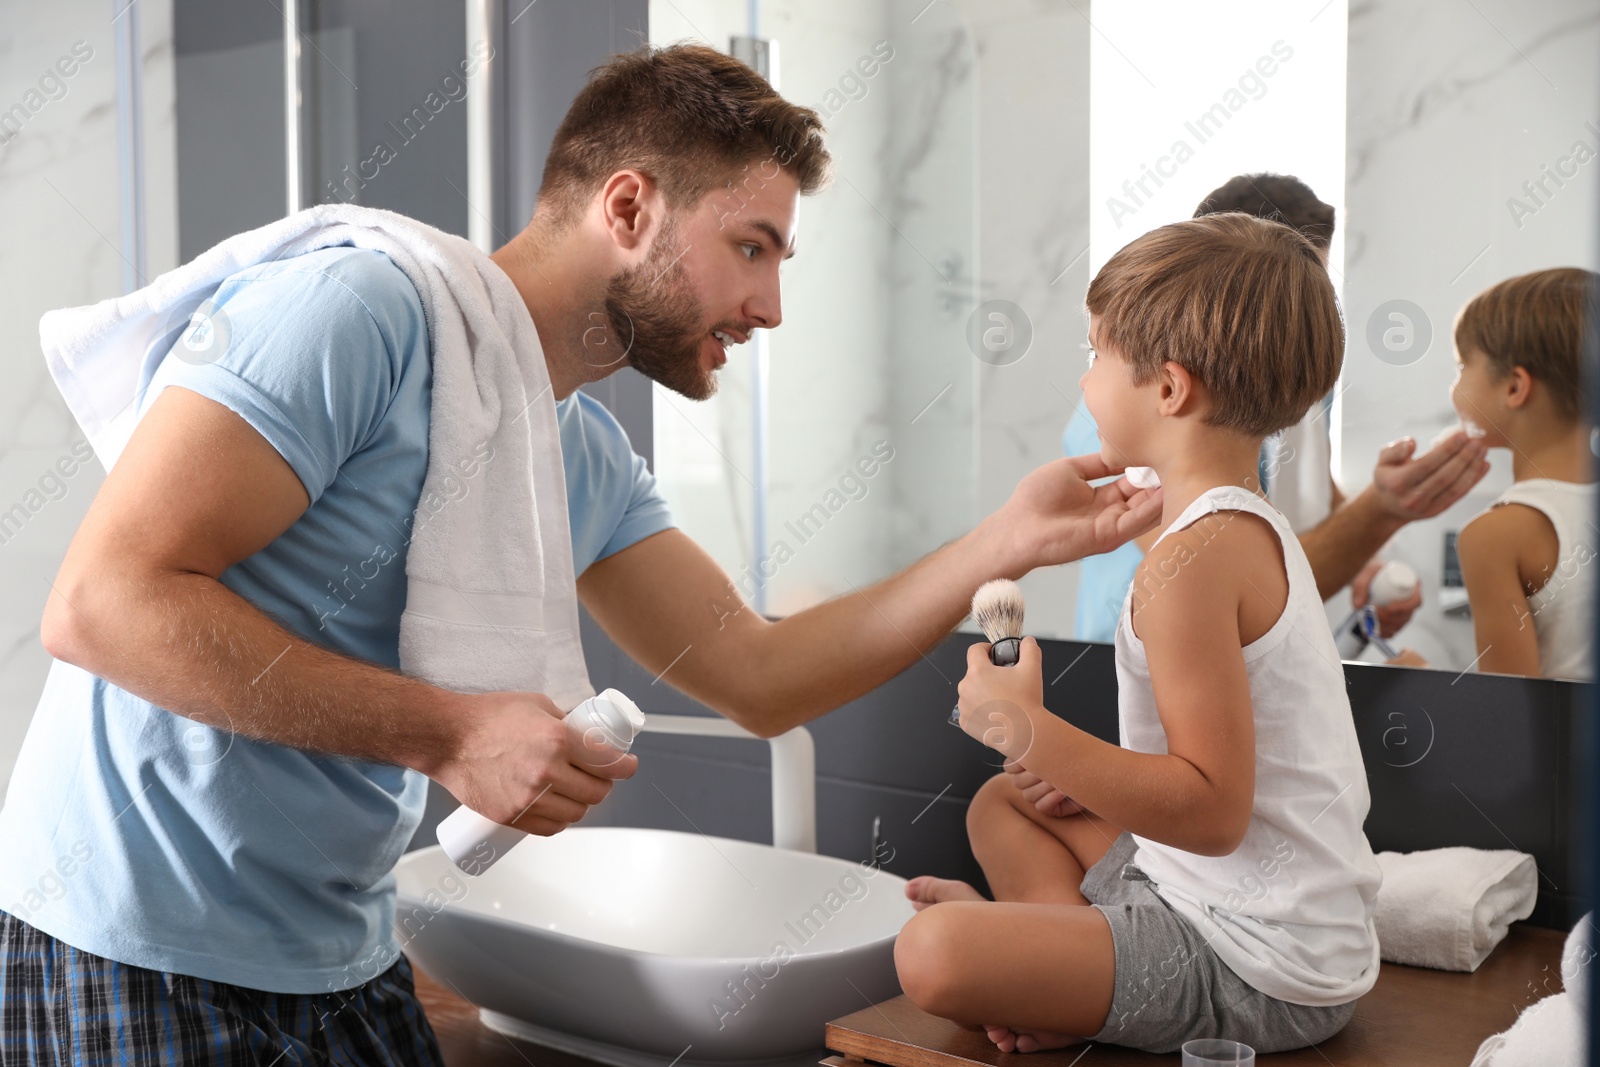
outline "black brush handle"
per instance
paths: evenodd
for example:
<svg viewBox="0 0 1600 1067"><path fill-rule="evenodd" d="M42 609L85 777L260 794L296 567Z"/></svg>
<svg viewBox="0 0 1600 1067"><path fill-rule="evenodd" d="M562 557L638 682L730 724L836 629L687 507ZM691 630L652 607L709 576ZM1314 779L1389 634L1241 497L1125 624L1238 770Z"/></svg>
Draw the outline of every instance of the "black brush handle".
<svg viewBox="0 0 1600 1067"><path fill-rule="evenodd" d="M990 658L992 663L997 666L1008 666L1015 665L1020 658L1021 637L1007 637L995 642L990 648Z"/></svg>
<svg viewBox="0 0 1600 1067"><path fill-rule="evenodd" d="M1021 637L1010 637L1001 639L991 645L989 656L995 666L1011 666L1016 664L1020 658ZM952 725L960 726L959 702L953 709L949 720Z"/></svg>

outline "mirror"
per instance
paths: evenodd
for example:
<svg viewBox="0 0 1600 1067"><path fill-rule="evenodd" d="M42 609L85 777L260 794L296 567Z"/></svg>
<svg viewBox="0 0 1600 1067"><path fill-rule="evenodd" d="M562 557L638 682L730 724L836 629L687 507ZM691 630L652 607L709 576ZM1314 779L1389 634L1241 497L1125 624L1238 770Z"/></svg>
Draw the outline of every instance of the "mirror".
<svg viewBox="0 0 1600 1067"><path fill-rule="evenodd" d="M977 55L964 19L952 5L900 2L813 4L769 1L759 4L760 34L777 41L776 87L788 98L816 109L824 119L836 173L830 189L801 203L795 257L783 266L783 324L731 352L716 398L698 405L657 387L654 402L656 471L679 524L714 555L757 609L783 615L877 580L972 526L978 514L978 457L971 444L978 417L977 366L961 333L977 286ZM695 39L721 49L749 30L743 4L652 2L650 29L655 44Z"/></svg>
<svg viewBox="0 0 1600 1067"><path fill-rule="evenodd" d="M1226 6L1124 0L1015 7L960 0L858 4L763 0L756 35L778 42L777 88L823 114L837 171L833 188L802 203L798 256L784 268L784 326L734 354L715 399L698 405L656 390L656 470L680 524L711 551L762 611L782 615L879 579L966 531L1003 501L1025 472L1060 455L1084 363L1083 294L1094 271L1123 243L1156 226L1190 216L1205 194L1236 174L1267 171L1298 175L1337 211L1329 266L1347 318L1345 371L1325 410L1327 463L1347 497L1368 485L1380 447L1407 433L1425 445L1457 420L1448 395L1456 369L1450 334L1457 309L1476 292L1511 275L1562 264L1594 268L1599 132L1586 109L1600 93L1600 26L1576 0L1529 9L1486 3L1469 18L1447 3L1235 0ZM1421 576L1424 604L1395 640L1441 669L1471 669L1478 653L1450 545L1456 532L1511 484L1509 452L1494 451L1490 475L1443 515L1402 528L1384 552ZM1090 639L1080 610L1085 568L1075 563L1027 577L1030 633ZM721 49L751 29L743 5L677 0L650 5L653 40L701 39ZM1280 441L1274 459L1284 487L1314 483L1318 464ZM1347 590L1327 601L1330 626L1350 613Z"/></svg>

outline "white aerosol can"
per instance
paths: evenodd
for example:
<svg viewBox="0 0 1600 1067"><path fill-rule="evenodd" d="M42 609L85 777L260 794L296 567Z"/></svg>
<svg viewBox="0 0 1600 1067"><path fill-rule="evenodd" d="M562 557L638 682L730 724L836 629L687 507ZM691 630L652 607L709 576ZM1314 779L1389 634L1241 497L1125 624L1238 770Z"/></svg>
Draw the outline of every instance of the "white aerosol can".
<svg viewBox="0 0 1600 1067"><path fill-rule="evenodd" d="M645 717L634 702L618 690L608 689L582 702L565 716L564 720L572 734L578 762L599 766L609 765L630 749L633 740L645 725ZM527 836L523 831L496 822L463 805L440 822L437 831L438 842L457 867L469 875L481 875L511 848Z"/></svg>
<svg viewBox="0 0 1600 1067"><path fill-rule="evenodd" d="M1371 643L1387 658L1393 658L1400 653L1377 633L1376 609L1403 600L1412 595L1420 584L1420 578L1412 568L1400 561L1389 561L1375 574L1369 586L1369 603L1362 608L1355 609L1335 630L1336 644L1342 659L1355 659Z"/></svg>

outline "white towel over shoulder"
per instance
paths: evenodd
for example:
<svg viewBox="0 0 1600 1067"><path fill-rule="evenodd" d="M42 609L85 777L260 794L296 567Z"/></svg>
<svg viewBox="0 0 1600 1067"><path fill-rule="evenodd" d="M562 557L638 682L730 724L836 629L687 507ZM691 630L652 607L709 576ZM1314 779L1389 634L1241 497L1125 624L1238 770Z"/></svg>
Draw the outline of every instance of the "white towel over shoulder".
<svg viewBox="0 0 1600 1067"><path fill-rule="evenodd" d="M1382 852L1376 856L1384 877L1376 899L1376 926L1382 959L1395 963L1457 971L1474 971L1504 937L1511 923L1528 917L1537 899L1537 874L1533 856L1511 850L1485 851L1461 846L1406 853Z"/></svg>
<svg viewBox="0 0 1600 1067"><path fill-rule="evenodd" d="M344 244L384 252L404 272L420 296L427 322L433 380L428 464L407 558L407 604L400 625L399 658L404 672L456 691L541 691L565 709L592 695L579 639L575 586L559 435L550 380L535 325L510 279L470 242L394 213L349 205L323 205L232 237L134 293L85 307L51 311L40 322L41 342L50 371L69 408L108 471L116 461L138 421L138 395L168 351L226 277L254 265ZM471 493L452 501L441 489L485 441L493 451Z"/></svg>

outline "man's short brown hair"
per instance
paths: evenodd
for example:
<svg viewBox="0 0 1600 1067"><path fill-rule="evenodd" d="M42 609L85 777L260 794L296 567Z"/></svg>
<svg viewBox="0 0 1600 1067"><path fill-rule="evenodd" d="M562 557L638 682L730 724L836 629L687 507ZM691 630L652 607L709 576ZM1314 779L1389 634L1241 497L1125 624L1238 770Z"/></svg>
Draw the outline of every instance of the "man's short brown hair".
<svg viewBox="0 0 1600 1067"><path fill-rule="evenodd" d="M1472 349L1483 353L1497 375L1503 376L1519 365L1548 389L1558 414L1576 420L1586 408L1582 372L1585 317L1594 308L1600 275L1580 268L1553 268L1520 275L1501 281L1471 298L1458 314L1454 329L1455 348L1463 355Z"/></svg>
<svg viewBox="0 0 1600 1067"><path fill-rule="evenodd" d="M1139 237L1116 253L1101 269L1088 288L1087 310L1098 317L1096 343L1113 348L1131 363L1135 384L1149 383L1167 361L1178 363L1207 387L1215 405L1205 422L1262 438L1295 423L1336 383L1343 360L1344 328L1331 281L1312 243L1288 226L1240 213L1223 213L1166 225Z"/></svg>
<svg viewBox="0 0 1600 1067"><path fill-rule="evenodd" d="M814 193L828 184L832 159L823 144L823 125L816 111L786 102L763 77L739 60L702 45L679 44L665 47L646 46L617 56L591 72L590 80L575 99L553 139L538 198L541 209L553 208L552 221L561 229L575 220L608 178L619 170L635 168L651 177L673 210L694 206L712 188L732 182L771 180L780 167L795 177L803 194Z"/></svg>
<svg viewBox="0 0 1600 1067"><path fill-rule="evenodd" d="M1294 176L1263 173L1236 176L1208 194L1195 211L1194 218L1225 212L1240 212L1281 222L1300 232L1320 250L1325 251L1330 247L1335 225L1335 209L1318 198L1311 188Z"/></svg>

